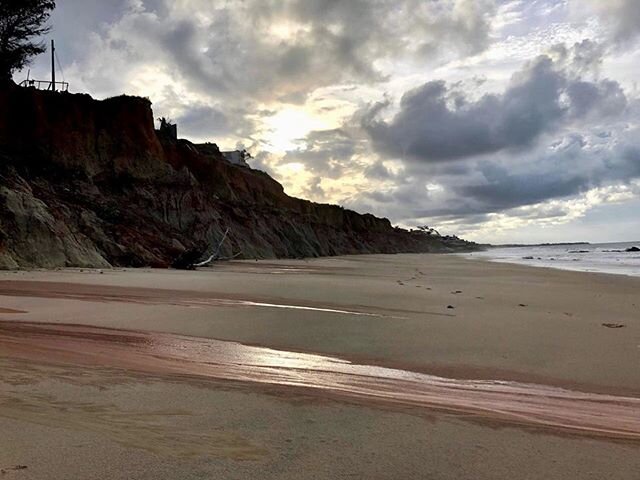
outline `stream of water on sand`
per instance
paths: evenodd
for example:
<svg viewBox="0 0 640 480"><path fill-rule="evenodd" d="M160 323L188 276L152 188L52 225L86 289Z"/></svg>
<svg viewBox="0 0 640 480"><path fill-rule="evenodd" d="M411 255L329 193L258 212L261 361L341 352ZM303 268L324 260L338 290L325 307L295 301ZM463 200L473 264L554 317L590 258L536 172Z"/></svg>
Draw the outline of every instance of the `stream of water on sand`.
<svg viewBox="0 0 640 480"><path fill-rule="evenodd" d="M307 391L360 401L457 412L491 420L545 427L597 436L625 439L640 440L640 398L574 391L550 386L495 380L461 380L377 366L356 364L335 357L284 351L204 338L73 325L61 325L0 321L0 354L14 358L126 369L164 375L181 375L286 387L303 387Z"/></svg>

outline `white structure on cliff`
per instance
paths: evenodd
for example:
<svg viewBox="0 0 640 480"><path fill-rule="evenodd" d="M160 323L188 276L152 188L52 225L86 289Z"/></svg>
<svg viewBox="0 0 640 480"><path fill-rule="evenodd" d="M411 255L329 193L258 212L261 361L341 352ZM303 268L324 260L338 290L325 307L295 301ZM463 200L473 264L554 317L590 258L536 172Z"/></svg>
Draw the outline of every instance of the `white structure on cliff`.
<svg viewBox="0 0 640 480"><path fill-rule="evenodd" d="M225 159L232 164L244 167L251 168L247 162L247 158L248 159L252 158L250 154L245 150L240 151L236 149L235 151L221 152Z"/></svg>

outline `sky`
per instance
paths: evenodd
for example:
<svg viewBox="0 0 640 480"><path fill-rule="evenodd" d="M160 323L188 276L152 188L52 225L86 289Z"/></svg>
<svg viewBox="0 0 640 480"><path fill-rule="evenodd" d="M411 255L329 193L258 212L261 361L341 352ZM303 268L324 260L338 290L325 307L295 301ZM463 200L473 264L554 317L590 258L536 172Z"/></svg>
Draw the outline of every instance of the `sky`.
<svg viewBox="0 0 640 480"><path fill-rule="evenodd" d="M156 117L165 116L177 122L180 136L196 142L213 141L223 150L248 149L254 157L252 166L268 172L295 196L387 217L396 225L409 228L425 225L478 242L503 243L640 240L640 91L636 82L640 55L640 3L636 0L109 0L60 0L51 20L62 74L72 90L104 98L124 93L149 97ZM31 64L31 77L48 78L49 61L45 54ZM16 81L25 78L25 71L15 74Z"/></svg>

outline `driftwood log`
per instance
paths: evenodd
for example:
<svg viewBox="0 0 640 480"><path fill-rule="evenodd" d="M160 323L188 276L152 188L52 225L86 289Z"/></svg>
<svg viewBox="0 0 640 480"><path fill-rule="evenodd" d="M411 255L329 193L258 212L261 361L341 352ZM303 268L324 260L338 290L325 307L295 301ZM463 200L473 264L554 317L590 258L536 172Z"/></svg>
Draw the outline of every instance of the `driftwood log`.
<svg viewBox="0 0 640 480"><path fill-rule="evenodd" d="M231 229L227 228L222 238L218 244L212 255L205 260L200 262L197 261L203 256L205 250L201 248L190 249L184 252L178 257L174 261L171 268L183 270L194 270L199 267L203 267L217 260L223 260L220 256L220 252L223 245L229 234L230 230ZM240 253L230 258L231 259L236 258L242 254Z"/></svg>
<svg viewBox="0 0 640 480"><path fill-rule="evenodd" d="M224 243L231 229L227 228L225 232L214 253L206 260L202 262L195 264L194 267L203 267L211 263L217 259L218 259L222 246Z"/></svg>
<svg viewBox="0 0 640 480"><path fill-rule="evenodd" d="M171 264L171 268L181 270L195 270L195 265L198 261L203 255L206 250L203 248L192 248L185 251L178 256Z"/></svg>

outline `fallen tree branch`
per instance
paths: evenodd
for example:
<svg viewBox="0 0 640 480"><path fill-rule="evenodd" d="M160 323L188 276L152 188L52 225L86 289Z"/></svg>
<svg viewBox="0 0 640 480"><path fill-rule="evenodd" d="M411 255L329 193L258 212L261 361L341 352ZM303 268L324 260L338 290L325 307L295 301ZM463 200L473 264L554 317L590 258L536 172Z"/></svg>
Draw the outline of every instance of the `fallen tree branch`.
<svg viewBox="0 0 640 480"><path fill-rule="evenodd" d="M218 259L219 254L223 244L227 237L230 231L230 228L227 228L223 236L214 253L206 260L202 262L192 265L195 267L193 268L203 267L211 263L217 259Z"/></svg>
<svg viewBox="0 0 640 480"><path fill-rule="evenodd" d="M216 261L228 261L233 260L243 255L243 252L238 252L238 253L230 257L220 257L215 260Z"/></svg>

